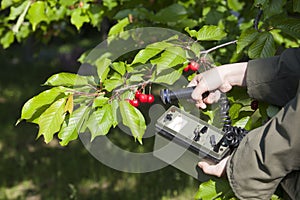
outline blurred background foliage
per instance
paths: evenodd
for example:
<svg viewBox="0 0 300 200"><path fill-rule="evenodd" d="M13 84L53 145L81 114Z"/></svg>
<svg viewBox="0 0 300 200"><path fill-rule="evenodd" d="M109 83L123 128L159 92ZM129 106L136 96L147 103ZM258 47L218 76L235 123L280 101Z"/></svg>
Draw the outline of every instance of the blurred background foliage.
<svg viewBox="0 0 300 200"><path fill-rule="evenodd" d="M22 104L28 99L42 90L41 84L52 74L61 71L76 71L79 66L75 61L80 54L80 50L92 47L97 38L92 35L85 34L89 39L82 39L81 35L75 36L67 41L57 41L47 45L32 42L20 45L14 45L6 50L1 50L0 96L0 118L1 122L0 147L1 158L0 163L0 199L30 199L34 200L43 199L171 199L180 199L193 198L198 188L197 181L172 167L168 167L156 172L141 174L132 174L120 172L104 165L91 156L79 140L71 143L66 147L60 147L57 139L46 145L42 139L35 140L38 127L32 124L22 123L18 127L14 125L19 117ZM124 134L121 141L117 130L110 134L110 138L123 148L128 150L138 152L151 151L152 145L142 146L134 142L131 137Z"/></svg>
<svg viewBox="0 0 300 200"><path fill-rule="evenodd" d="M143 174L130 174L116 171L101 164L88 153L79 141L74 141L67 147L60 147L56 139L46 145L41 139L35 140L37 129L35 125L23 123L16 127L14 125L18 118L22 105L27 99L42 91L40 85L52 74L64 71L76 73L80 66L77 60L81 54L94 47L106 38L108 34L114 34L127 29L152 26L165 27L185 33L187 29L192 30L198 30L204 25L215 25L227 32L227 37L223 41L205 42L200 44L206 49L228 41L238 39L237 45L222 48L212 53L215 63L220 64L247 60L251 58L268 57L276 54L289 47L299 47L300 39L300 0L256 0L252 1L240 0L167 0L163 1L153 0L34 0L2 0L0 16L0 42L2 46L0 50L1 67L0 80L0 123L1 127L0 142L0 151L1 155L0 166L0 199L193 199L198 189L199 182L171 167L154 172ZM118 141L123 148L138 152L151 151L151 143L142 147L125 135L122 140L118 140L118 130L108 136L113 140ZM124 18L130 23L124 25Z"/></svg>

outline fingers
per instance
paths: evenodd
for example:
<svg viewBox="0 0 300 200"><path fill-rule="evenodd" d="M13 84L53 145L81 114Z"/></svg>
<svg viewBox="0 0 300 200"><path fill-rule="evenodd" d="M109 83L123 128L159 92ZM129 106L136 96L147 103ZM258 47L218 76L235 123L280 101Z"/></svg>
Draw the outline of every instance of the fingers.
<svg viewBox="0 0 300 200"><path fill-rule="evenodd" d="M217 164L215 165L211 165L206 162L199 162L198 165L203 171L206 174L215 176L220 177L225 173L226 165L229 158L229 156L227 157L222 160Z"/></svg>
<svg viewBox="0 0 300 200"><path fill-rule="evenodd" d="M190 82L187 87L189 87L196 86L201 80L203 78L201 74L199 74L195 76Z"/></svg>
<svg viewBox="0 0 300 200"><path fill-rule="evenodd" d="M219 100L221 96L221 92L219 90L215 90L217 91L210 92L208 96L206 98L202 99L196 100L196 106L199 108L204 109L208 106L205 104L212 104L218 102L218 100Z"/></svg>
<svg viewBox="0 0 300 200"><path fill-rule="evenodd" d="M208 88L207 82L205 80L203 74L199 74L197 75L196 75L188 85L189 86L196 86L196 87L193 92L192 94L192 98L195 100L199 100L202 99L202 94L207 91L209 91Z"/></svg>
<svg viewBox="0 0 300 200"><path fill-rule="evenodd" d="M205 72L201 74L196 75L193 79L188 85L189 87L194 86L196 86L192 94L192 98L196 101L196 106L202 109L206 109L206 104L211 104L217 102L220 97L220 91L216 90L217 89L223 84L222 79L219 73L217 67L213 69ZM204 99L202 99L202 94L206 92L210 90L210 93L208 97Z"/></svg>
<svg viewBox="0 0 300 200"><path fill-rule="evenodd" d="M202 109L206 109L207 106L206 105L202 100L198 100L200 101L197 101L195 105L197 105L195 106Z"/></svg>
<svg viewBox="0 0 300 200"><path fill-rule="evenodd" d="M207 104L212 104L218 102L218 100L219 100L221 96L221 92L218 90L213 91L215 92L210 92L209 96L202 101Z"/></svg>
<svg viewBox="0 0 300 200"><path fill-rule="evenodd" d="M193 98L196 102L196 106L199 108L204 109L206 108L206 104L203 102L202 95L204 92L208 91L207 88L205 81L204 82L203 77L200 73L199 75L196 75L188 85L188 87L196 86L192 94L192 100Z"/></svg>

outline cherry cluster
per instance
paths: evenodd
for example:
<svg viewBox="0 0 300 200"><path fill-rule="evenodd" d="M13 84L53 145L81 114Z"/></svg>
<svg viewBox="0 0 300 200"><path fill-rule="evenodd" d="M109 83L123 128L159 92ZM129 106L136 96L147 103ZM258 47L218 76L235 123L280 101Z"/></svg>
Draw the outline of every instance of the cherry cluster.
<svg viewBox="0 0 300 200"><path fill-rule="evenodd" d="M141 104L139 103L150 103L150 104L154 102L155 99L153 95L151 94L146 94L142 93L142 91L141 90L137 90L135 93L135 98L133 99L128 100L128 101L132 106L137 107Z"/></svg>
<svg viewBox="0 0 300 200"><path fill-rule="evenodd" d="M194 61L190 61L188 65L184 68L185 73L186 72L190 70L193 71L197 71L199 69L200 65L198 62Z"/></svg>

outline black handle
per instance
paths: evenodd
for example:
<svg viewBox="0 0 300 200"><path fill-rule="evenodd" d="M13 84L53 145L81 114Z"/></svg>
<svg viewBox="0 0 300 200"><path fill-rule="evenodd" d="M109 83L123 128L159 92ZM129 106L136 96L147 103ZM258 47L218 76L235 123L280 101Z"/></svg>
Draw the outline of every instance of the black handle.
<svg viewBox="0 0 300 200"><path fill-rule="evenodd" d="M193 87L189 87L180 89L178 90L172 91L168 89L164 89L160 91L160 96L164 104L172 103L172 101L180 99L191 99L191 95L195 87L194 85ZM207 97L209 94L208 90L207 92L203 93L202 96L203 99Z"/></svg>

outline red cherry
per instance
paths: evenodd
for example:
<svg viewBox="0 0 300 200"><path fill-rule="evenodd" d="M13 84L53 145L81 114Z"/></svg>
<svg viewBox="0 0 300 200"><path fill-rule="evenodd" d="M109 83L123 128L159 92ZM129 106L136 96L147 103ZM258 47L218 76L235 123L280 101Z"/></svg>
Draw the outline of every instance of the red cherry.
<svg viewBox="0 0 300 200"><path fill-rule="evenodd" d="M149 103L153 103L155 99L153 95L151 94L149 94L148 97L147 102Z"/></svg>
<svg viewBox="0 0 300 200"><path fill-rule="evenodd" d="M140 90L137 90L135 93L135 98L137 98L137 100L142 93Z"/></svg>
<svg viewBox="0 0 300 200"><path fill-rule="evenodd" d="M183 70L186 72L189 71L190 67L188 64Z"/></svg>
<svg viewBox="0 0 300 200"><path fill-rule="evenodd" d="M81 0L79 3L79 7L82 8L84 4Z"/></svg>
<svg viewBox="0 0 300 200"><path fill-rule="evenodd" d="M129 100L129 102L132 106L137 107L139 106L139 102L138 99L132 99L134 100Z"/></svg>
<svg viewBox="0 0 300 200"><path fill-rule="evenodd" d="M140 102L144 103L148 102L148 95L146 94L140 94L138 99L139 99Z"/></svg>
<svg viewBox="0 0 300 200"><path fill-rule="evenodd" d="M189 69L193 71L197 71L198 70L200 65L198 65L200 64L194 61L191 61L188 66L189 66Z"/></svg>

